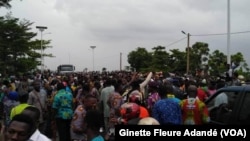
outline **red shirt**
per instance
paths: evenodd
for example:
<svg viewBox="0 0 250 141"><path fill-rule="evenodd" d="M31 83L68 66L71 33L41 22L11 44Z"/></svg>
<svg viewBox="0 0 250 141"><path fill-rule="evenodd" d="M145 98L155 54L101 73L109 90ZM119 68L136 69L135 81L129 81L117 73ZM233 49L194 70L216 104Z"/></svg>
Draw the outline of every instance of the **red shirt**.
<svg viewBox="0 0 250 141"><path fill-rule="evenodd" d="M145 107L141 106L140 107L140 113L139 117L142 118L149 117L149 113L147 109Z"/></svg>
<svg viewBox="0 0 250 141"><path fill-rule="evenodd" d="M204 102L205 100L206 98L207 100L207 95L203 89L199 88L197 90L197 96L199 99L200 100Z"/></svg>

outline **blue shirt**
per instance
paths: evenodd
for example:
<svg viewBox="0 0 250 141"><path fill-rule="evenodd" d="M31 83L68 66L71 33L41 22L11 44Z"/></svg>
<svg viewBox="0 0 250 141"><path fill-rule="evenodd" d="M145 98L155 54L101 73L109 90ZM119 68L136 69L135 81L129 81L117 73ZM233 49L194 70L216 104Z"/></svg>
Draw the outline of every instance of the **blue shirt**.
<svg viewBox="0 0 250 141"><path fill-rule="evenodd" d="M178 125L182 124L182 117L180 105L172 99L165 98L165 99L160 100L156 102L152 110L152 117L156 119L161 125L167 124L171 124Z"/></svg>

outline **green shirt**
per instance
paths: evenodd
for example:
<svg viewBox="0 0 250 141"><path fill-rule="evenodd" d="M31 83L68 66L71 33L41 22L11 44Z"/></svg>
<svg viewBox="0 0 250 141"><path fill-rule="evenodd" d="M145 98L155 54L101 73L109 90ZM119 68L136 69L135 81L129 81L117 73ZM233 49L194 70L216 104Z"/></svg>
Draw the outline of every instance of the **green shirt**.
<svg viewBox="0 0 250 141"><path fill-rule="evenodd" d="M57 91L57 93L54 98L53 100L52 107L52 108L57 110L57 112L55 116L57 117L55 118L68 119L72 119L73 115L73 97L72 93L68 92L64 89L60 89L62 90Z"/></svg>

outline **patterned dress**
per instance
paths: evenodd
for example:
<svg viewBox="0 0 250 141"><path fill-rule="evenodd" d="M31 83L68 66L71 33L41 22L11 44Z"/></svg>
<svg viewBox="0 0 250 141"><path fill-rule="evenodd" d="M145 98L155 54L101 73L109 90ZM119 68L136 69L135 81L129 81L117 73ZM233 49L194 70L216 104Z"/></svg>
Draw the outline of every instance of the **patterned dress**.
<svg viewBox="0 0 250 141"><path fill-rule="evenodd" d="M153 107L156 102L161 99L158 93L159 92L155 92L151 94L150 94L147 100L147 108L150 110L152 110Z"/></svg>

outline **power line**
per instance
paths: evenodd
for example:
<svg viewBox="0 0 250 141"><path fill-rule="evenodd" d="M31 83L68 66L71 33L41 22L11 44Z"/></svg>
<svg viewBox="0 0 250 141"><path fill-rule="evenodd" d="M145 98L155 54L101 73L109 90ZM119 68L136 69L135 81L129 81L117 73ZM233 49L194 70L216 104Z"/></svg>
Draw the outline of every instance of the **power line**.
<svg viewBox="0 0 250 141"><path fill-rule="evenodd" d="M214 34L201 34L191 35L190 33L190 36L214 36L223 35L227 35L227 33L216 33ZM182 38L178 40L167 45L166 47L168 47L177 43L187 38L188 37L183 37L185 38ZM234 32L229 34L239 34L246 33L250 33L250 31L243 31L239 32Z"/></svg>
<svg viewBox="0 0 250 141"><path fill-rule="evenodd" d="M223 35L227 35L227 33L217 33L215 34L204 34L192 35L189 36L212 36ZM229 34L239 34L246 33L250 33L250 31L244 31L240 32L234 32Z"/></svg>
<svg viewBox="0 0 250 141"><path fill-rule="evenodd" d="M188 37L183 37L185 38L182 38L178 40L167 45L166 47L168 47L181 41L187 38Z"/></svg>

